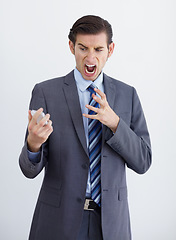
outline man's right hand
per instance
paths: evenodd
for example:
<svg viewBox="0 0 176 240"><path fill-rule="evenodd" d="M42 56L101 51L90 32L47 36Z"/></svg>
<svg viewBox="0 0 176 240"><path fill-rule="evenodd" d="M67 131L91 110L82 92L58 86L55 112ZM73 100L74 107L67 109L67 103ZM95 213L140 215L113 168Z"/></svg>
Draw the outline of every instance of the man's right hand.
<svg viewBox="0 0 176 240"><path fill-rule="evenodd" d="M43 119L41 119L37 124L37 120L40 114L42 113L43 109L44 108L39 108L34 115L33 117L31 114L31 110L29 110L28 115L29 124L28 125L28 133L29 133L27 138L28 148L31 152L38 152L43 143L45 142L53 131L52 122L50 119L50 115L48 114L47 113ZM47 124L45 123L48 122Z"/></svg>

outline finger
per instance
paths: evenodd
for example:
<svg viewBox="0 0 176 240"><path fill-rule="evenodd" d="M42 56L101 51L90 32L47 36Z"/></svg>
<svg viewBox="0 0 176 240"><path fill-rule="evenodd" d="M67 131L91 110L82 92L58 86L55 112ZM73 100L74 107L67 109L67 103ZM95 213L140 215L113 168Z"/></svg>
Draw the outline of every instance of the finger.
<svg viewBox="0 0 176 240"><path fill-rule="evenodd" d="M50 136L53 131L53 127L51 127L47 132L47 138Z"/></svg>
<svg viewBox="0 0 176 240"><path fill-rule="evenodd" d="M98 112L98 108L92 106L87 104L86 107L87 108L92 111L96 113Z"/></svg>
<svg viewBox="0 0 176 240"><path fill-rule="evenodd" d="M46 131L50 131L48 130L53 129L52 122L53 121L49 120L48 119L47 124L46 123L43 127Z"/></svg>
<svg viewBox="0 0 176 240"><path fill-rule="evenodd" d="M99 107L103 107L105 103L105 100L104 100L96 95L94 93L92 96L95 101L101 106Z"/></svg>
<svg viewBox="0 0 176 240"><path fill-rule="evenodd" d="M30 109L28 112L28 118L29 124L32 119L32 116L31 111Z"/></svg>
<svg viewBox="0 0 176 240"><path fill-rule="evenodd" d="M35 126L33 130L33 132L35 135L36 136L43 139L43 141L47 141L46 140L48 137L52 132L53 130L52 123L49 119L49 121L47 125L46 124L42 126L42 125L41 123L36 125Z"/></svg>
<svg viewBox="0 0 176 240"><path fill-rule="evenodd" d="M48 120L48 124L46 125L51 126L52 126L52 121L50 120Z"/></svg>
<svg viewBox="0 0 176 240"><path fill-rule="evenodd" d="M50 114L46 114L39 122L38 124L42 127L48 124L48 122L50 118Z"/></svg>
<svg viewBox="0 0 176 240"><path fill-rule="evenodd" d="M49 120L48 124L43 127L39 130L39 133L38 133L40 137L44 138L46 140L53 131L52 122Z"/></svg>
<svg viewBox="0 0 176 240"><path fill-rule="evenodd" d="M35 113L33 116L34 119L38 119L38 118L43 111L43 108L39 108Z"/></svg>
<svg viewBox="0 0 176 240"><path fill-rule="evenodd" d="M96 93L100 96L102 100L106 100L106 97L105 93L104 93L99 89L96 88L94 89Z"/></svg>
<svg viewBox="0 0 176 240"><path fill-rule="evenodd" d="M83 114L84 117L92 119L98 119L97 116L97 114L95 115Z"/></svg>
<svg viewBox="0 0 176 240"><path fill-rule="evenodd" d="M38 119L42 112L43 112L43 108L41 108L37 110L33 116L32 116L31 111L30 109L29 112L30 110L29 114L29 116L30 114L29 119L32 117L32 119L31 119L29 124L28 127L29 131L33 131L38 132L38 131L41 126L39 125L38 124Z"/></svg>
<svg viewBox="0 0 176 240"><path fill-rule="evenodd" d="M54 126L50 125L46 133L47 133L48 137L53 131L53 127ZM51 124L51 123L50 122L50 124Z"/></svg>
<svg viewBox="0 0 176 240"><path fill-rule="evenodd" d="M41 130L41 131L43 134L47 134L47 135L53 131L52 121L50 119L47 124L48 125L44 125Z"/></svg>
<svg viewBox="0 0 176 240"><path fill-rule="evenodd" d="M43 111L43 108L39 108L35 113L32 118L32 123L36 125L37 124L37 120L40 115Z"/></svg>

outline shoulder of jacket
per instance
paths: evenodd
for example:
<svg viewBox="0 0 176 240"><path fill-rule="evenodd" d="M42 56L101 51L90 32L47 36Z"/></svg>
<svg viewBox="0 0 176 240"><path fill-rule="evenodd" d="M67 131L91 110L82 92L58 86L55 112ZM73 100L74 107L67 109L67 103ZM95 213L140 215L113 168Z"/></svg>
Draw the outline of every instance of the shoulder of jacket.
<svg viewBox="0 0 176 240"><path fill-rule="evenodd" d="M66 77L72 74L73 71L71 71L71 72L64 76L52 78L52 79L45 80L36 84L36 86L43 88L50 87L55 87L59 85L62 85L64 82Z"/></svg>
<svg viewBox="0 0 176 240"><path fill-rule="evenodd" d="M112 82L115 86L119 88L119 87L124 89L133 90L134 88L134 87L122 81L109 76L105 74L104 73L104 78L108 81Z"/></svg>

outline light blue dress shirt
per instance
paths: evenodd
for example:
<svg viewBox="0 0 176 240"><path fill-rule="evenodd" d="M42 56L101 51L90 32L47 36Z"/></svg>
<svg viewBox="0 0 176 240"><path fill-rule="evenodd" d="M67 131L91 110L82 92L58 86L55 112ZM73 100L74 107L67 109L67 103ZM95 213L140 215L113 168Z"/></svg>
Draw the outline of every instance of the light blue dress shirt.
<svg viewBox="0 0 176 240"><path fill-rule="evenodd" d="M81 73L75 68L74 72L74 76L75 78L78 91L79 99L82 113L88 113L88 109L84 106L87 104L89 104L90 98L90 93L87 89L92 83L92 81L86 80L82 77ZM103 79L103 74L101 71L101 73L95 81L93 82L95 86L103 92L104 92ZM88 119L85 117L83 117L83 121L85 133L87 144L87 148L89 143L88 134ZM90 172L89 170L88 180L87 183L86 196L89 197L90 197L91 193Z"/></svg>
<svg viewBox="0 0 176 240"><path fill-rule="evenodd" d="M82 77L81 73L75 67L74 71L74 75L77 87L79 98L81 109L82 113L88 113L88 109L84 106L87 104L89 104L90 98L90 93L87 89L92 83L92 81L86 80ZM103 92L104 92L103 77L103 72L101 72L101 73L95 81L93 82L95 86ZM36 153L33 153L28 150L28 156L31 162L35 163L39 162L40 158L40 152ZM86 139L87 145L87 148L89 143L88 134L88 119L85 117L83 117L83 121ZM90 198L91 192L90 173L90 171L89 170L88 180L87 183L86 196Z"/></svg>

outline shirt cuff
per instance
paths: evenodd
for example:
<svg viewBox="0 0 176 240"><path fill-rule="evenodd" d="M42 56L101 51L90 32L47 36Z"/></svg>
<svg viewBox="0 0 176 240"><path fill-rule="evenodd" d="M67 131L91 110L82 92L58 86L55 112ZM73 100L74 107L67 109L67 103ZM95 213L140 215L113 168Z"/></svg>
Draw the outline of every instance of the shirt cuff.
<svg viewBox="0 0 176 240"><path fill-rule="evenodd" d="M27 149L28 155L29 160L33 163L38 163L40 160L40 151L38 152L32 152L28 150Z"/></svg>

